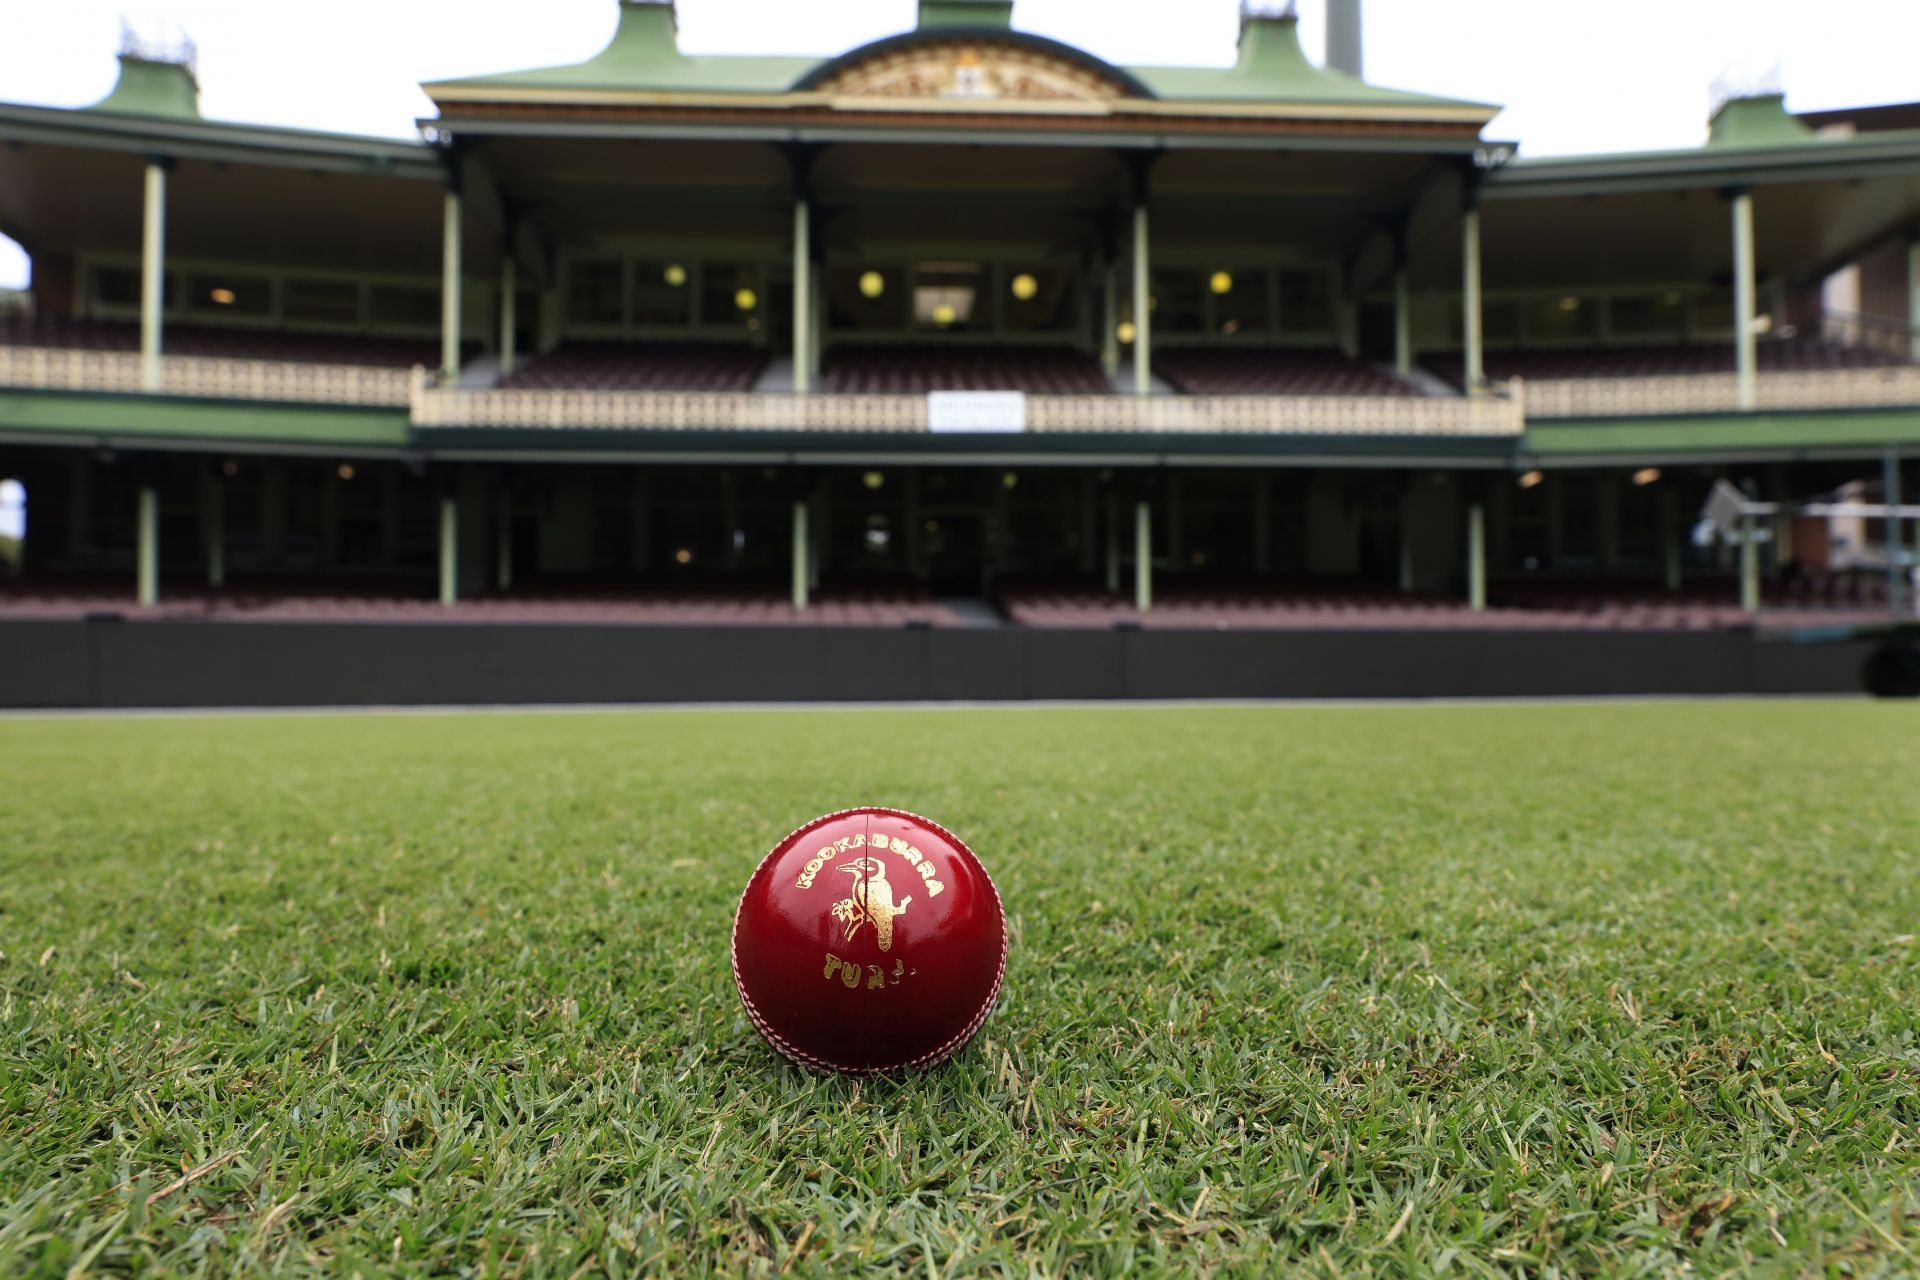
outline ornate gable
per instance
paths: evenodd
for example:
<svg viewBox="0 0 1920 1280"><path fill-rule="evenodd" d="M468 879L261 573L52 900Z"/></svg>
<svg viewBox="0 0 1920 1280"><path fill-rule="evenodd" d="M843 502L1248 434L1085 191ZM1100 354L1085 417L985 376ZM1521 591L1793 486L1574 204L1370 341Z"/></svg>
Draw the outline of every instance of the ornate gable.
<svg viewBox="0 0 1920 1280"><path fill-rule="evenodd" d="M856 58L828 74L813 88L834 96L899 99L937 100L947 103L1106 103L1131 95L1128 85L1093 65L1012 39L957 37L917 40Z"/></svg>

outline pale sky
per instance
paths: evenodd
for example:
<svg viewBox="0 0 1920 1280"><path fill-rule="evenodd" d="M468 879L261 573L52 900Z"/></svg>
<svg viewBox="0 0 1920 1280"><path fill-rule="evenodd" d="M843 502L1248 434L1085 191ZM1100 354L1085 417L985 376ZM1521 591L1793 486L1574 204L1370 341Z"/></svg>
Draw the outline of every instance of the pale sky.
<svg viewBox="0 0 1920 1280"><path fill-rule="evenodd" d="M1366 77L1377 84L1506 105L1485 136L1520 143L1523 156L1691 146L1703 139L1711 83L1725 72L1763 76L1777 66L1791 109L1800 111L1920 99L1913 52L1920 47L1920 0L1364 0ZM0 0L0 101L70 107L95 103L112 89L121 14L148 30L181 28L198 43L202 112L211 118L410 137L416 118L432 114L420 81L580 61L602 49L616 21L615 0L137 0ZM1014 23L1124 65L1227 65L1234 56L1239 0L1015 0ZM913 26L916 0L678 0L681 45L688 52L829 55ZM1298 0L1303 42L1316 61L1323 53L1325 0ZM28 266L16 246L0 237L0 288L24 285Z"/></svg>

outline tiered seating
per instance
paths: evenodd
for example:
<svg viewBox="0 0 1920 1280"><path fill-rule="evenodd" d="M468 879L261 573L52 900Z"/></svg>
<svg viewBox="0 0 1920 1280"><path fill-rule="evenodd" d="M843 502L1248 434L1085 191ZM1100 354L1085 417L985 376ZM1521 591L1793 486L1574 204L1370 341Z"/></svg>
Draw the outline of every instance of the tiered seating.
<svg viewBox="0 0 1920 1280"><path fill-rule="evenodd" d="M827 351L822 363L821 388L831 393L918 394L939 390L1006 390L1040 394L1106 394L1113 388L1097 361L1085 353L1062 346L992 346L952 343L918 343L914 344L840 344Z"/></svg>
<svg viewBox="0 0 1920 1280"><path fill-rule="evenodd" d="M1170 347L1155 355L1153 370L1182 392L1199 395L1416 395L1419 389L1393 375L1354 360L1335 349L1237 349Z"/></svg>
<svg viewBox="0 0 1920 1280"><path fill-rule="evenodd" d="M362 335L233 328L193 324L168 324L163 333L166 354L237 359L321 363L398 368L438 365L440 354L435 341ZM0 345L124 352L139 350L139 329L136 323L45 315L0 317Z"/></svg>
<svg viewBox="0 0 1920 1280"><path fill-rule="evenodd" d="M961 619L922 589L906 586L832 588L817 594L807 611L795 611L785 591L772 586L540 589L463 600L453 608L442 606L417 585L370 582L237 586L213 593L200 584L162 582L162 602L148 610L133 604L131 581L95 579L69 582L0 582L0 619L71 619L109 611L134 619L335 622L429 622L699 626L753 626L816 625L885 627L958 625Z"/></svg>
<svg viewBox="0 0 1920 1280"><path fill-rule="evenodd" d="M767 363L766 350L740 343L579 341L565 343L546 355L529 360L499 382L500 387L531 389L578 389L624 391L699 391L738 392L751 390Z"/></svg>
<svg viewBox="0 0 1920 1280"><path fill-rule="evenodd" d="M1490 351L1484 356L1485 373L1491 378L1503 380L1515 377L1536 379L1622 378L1734 372L1734 352L1729 342L1579 348ZM1801 371L1827 369L1888 367L1903 363L1894 353L1809 339L1769 339L1758 344L1758 364L1761 371ZM1431 356L1424 362L1435 374L1458 386L1463 381L1463 361L1458 352Z"/></svg>

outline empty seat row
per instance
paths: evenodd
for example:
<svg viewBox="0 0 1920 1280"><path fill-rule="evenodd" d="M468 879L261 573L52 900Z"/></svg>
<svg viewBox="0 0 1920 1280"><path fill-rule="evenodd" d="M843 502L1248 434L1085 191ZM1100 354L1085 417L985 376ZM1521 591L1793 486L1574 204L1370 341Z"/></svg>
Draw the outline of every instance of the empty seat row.
<svg viewBox="0 0 1920 1280"><path fill-rule="evenodd" d="M172 355L403 368L438 365L441 351L434 340L365 335L222 327L196 324L168 324L163 331L164 351ZM39 314L0 316L0 345L116 352L136 352L139 348L139 326L133 322Z"/></svg>
<svg viewBox="0 0 1920 1280"><path fill-rule="evenodd" d="M1233 349L1173 347L1154 356L1154 371L1182 392L1199 395L1359 395L1383 396L1417 394L1418 388L1392 374L1350 358L1336 349Z"/></svg>
<svg viewBox="0 0 1920 1280"><path fill-rule="evenodd" d="M826 352L822 364L820 386L827 392L865 394L919 394L946 390L1020 391L1032 394L1083 395L1111 393L1112 385L1096 359L1086 353L1063 346L1021 347L950 343L913 343L909 344L838 344Z"/></svg>
<svg viewBox="0 0 1920 1280"><path fill-rule="evenodd" d="M1736 369L1734 351L1731 342L1694 342L1673 344L1488 351L1483 362L1487 377L1502 380L1513 378L1540 379L1620 378L1731 373ZM1763 371L1806 371L1826 369L1891 367L1904 363L1892 352L1804 338L1772 338L1757 344L1758 366ZM1463 380L1463 362L1458 352L1430 356L1423 362L1437 375L1457 385Z"/></svg>
<svg viewBox="0 0 1920 1280"><path fill-rule="evenodd" d="M540 390L680 391L742 392L752 389L768 362L766 350L740 343L583 341L564 343L548 353L528 360L498 382L501 387Z"/></svg>

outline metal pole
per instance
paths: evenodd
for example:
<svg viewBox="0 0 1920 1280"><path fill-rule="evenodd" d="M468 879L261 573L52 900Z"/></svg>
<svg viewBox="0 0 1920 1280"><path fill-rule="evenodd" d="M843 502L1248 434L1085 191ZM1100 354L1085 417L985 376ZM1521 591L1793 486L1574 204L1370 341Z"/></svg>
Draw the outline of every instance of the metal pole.
<svg viewBox="0 0 1920 1280"><path fill-rule="evenodd" d="M158 602L158 551L159 525L157 491L152 485L143 485L138 489L136 534L137 604L150 607Z"/></svg>
<svg viewBox="0 0 1920 1280"><path fill-rule="evenodd" d="M1471 611L1482 612L1486 609L1485 507L1477 503L1469 506L1468 513L1468 603Z"/></svg>
<svg viewBox="0 0 1920 1280"><path fill-rule="evenodd" d="M1413 341L1410 305L1410 285L1408 270L1403 265L1394 272L1395 372L1403 377L1411 375L1413 361Z"/></svg>
<svg viewBox="0 0 1920 1280"><path fill-rule="evenodd" d="M1478 207L1468 207L1463 213L1462 227L1463 275L1462 289L1465 378L1469 395L1479 395L1485 380L1484 371L1483 326L1481 288L1481 243Z"/></svg>
<svg viewBox="0 0 1920 1280"><path fill-rule="evenodd" d="M1741 517L1741 529L1739 550L1740 604L1743 611L1749 614L1758 613L1760 592L1757 529L1755 516L1744 513Z"/></svg>
<svg viewBox="0 0 1920 1280"><path fill-rule="evenodd" d="M1757 340L1754 325L1756 292L1754 232L1752 198L1750 192L1740 191L1732 198L1736 363L1739 408L1743 411L1753 411L1757 402Z"/></svg>
<svg viewBox="0 0 1920 1280"><path fill-rule="evenodd" d="M162 384L161 361L163 342L166 165L158 161L150 161L146 167L142 246L142 276L140 342L142 388L150 393L160 391Z"/></svg>
<svg viewBox="0 0 1920 1280"><path fill-rule="evenodd" d="M1151 360L1151 305L1148 210L1143 197L1134 209L1133 289L1134 357L1135 393L1144 396L1150 394L1152 387Z"/></svg>
<svg viewBox="0 0 1920 1280"><path fill-rule="evenodd" d="M809 524L808 504L804 499L793 503L792 514L791 600L794 610L805 610L809 604L809 561L808 546Z"/></svg>
<svg viewBox="0 0 1920 1280"><path fill-rule="evenodd" d="M812 381L811 336L810 332L813 306L810 253L810 208L808 200L800 199L794 203L793 284L793 336L792 340L793 384L796 392L804 393L810 390Z"/></svg>
<svg viewBox="0 0 1920 1280"><path fill-rule="evenodd" d="M1897 617L1904 612L1905 580L1906 568L1900 563L1903 544L1898 508L1901 504L1900 452L1897 446L1888 446L1883 453L1883 471L1884 501L1888 508L1885 537L1887 554L1887 592L1889 612Z"/></svg>
<svg viewBox="0 0 1920 1280"><path fill-rule="evenodd" d="M216 474L209 482L205 492L206 510L206 545L208 586L218 589L224 586L226 577L224 523L224 483Z"/></svg>
<svg viewBox="0 0 1920 1280"><path fill-rule="evenodd" d="M499 372L504 376L513 373L517 362L517 263L510 255L502 260L500 287L501 291L499 349Z"/></svg>
<svg viewBox="0 0 1920 1280"><path fill-rule="evenodd" d="M454 606L458 597L457 570L458 561L457 532L458 511L456 497L449 495L441 499L439 543L439 601L444 606Z"/></svg>
<svg viewBox="0 0 1920 1280"><path fill-rule="evenodd" d="M443 223L442 336L441 372L449 382L458 376L461 347L461 319L462 249L461 198L458 192L450 189L444 195Z"/></svg>
<svg viewBox="0 0 1920 1280"><path fill-rule="evenodd" d="M1144 613L1150 611L1152 602L1152 571L1151 508L1149 503L1143 501L1136 503L1135 522L1135 604L1137 611Z"/></svg>

